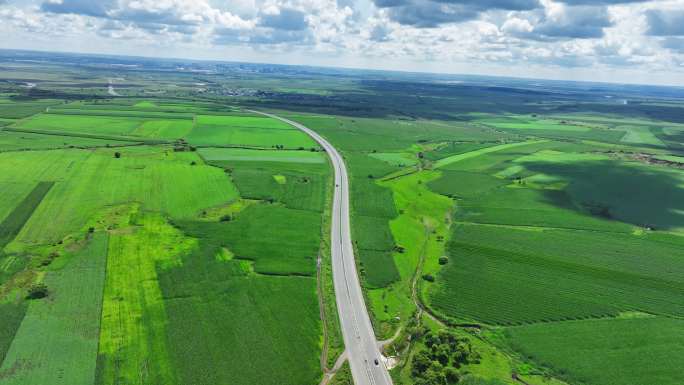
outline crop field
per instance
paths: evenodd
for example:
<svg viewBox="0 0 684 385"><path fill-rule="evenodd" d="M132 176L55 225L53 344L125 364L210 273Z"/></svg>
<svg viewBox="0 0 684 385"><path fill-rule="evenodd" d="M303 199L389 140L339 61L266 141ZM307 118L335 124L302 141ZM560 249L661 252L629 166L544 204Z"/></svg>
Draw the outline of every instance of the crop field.
<svg viewBox="0 0 684 385"><path fill-rule="evenodd" d="M305 125L329 140L342 154L349 173L352 241L366 305L383 354L396 364L390 371L394 385L674 385L682 382L684 295L684 94L677 88L377 71L121 57L0 51L0 385L263 385L315 385L334 373L333 365L344 350L333 289L329 233L333 175L327 155L313 139L291 125L249 111L272 112ZM352 384L348 363L327 384Z"/></svg>
<svg viewBox="0 0 684 385"><path fill-rule="evenodd" d="M0 133L0 324L0 384L200 384L213 383L310 385L320 381L323 332L319 311L316 272L330 172L326 157L306 135L276 120L220 110L191 102L186 104L152 103L66 103L45 113L52 102L27 106L24 113L7 114L24 120L2 122L12 126ZM204 148L193 147L198 136Z"/></svg>
<svg viewBox="0 0 684 385"><path fill-rule="evenodd" d="M203 148L199 150L199 154L207 161L237 161L274 162L297 163L326 163L325 154L319 152L305 151L283 151L255 150L236 148Z"/></svg>
<svg viewBox="0 0 684 385"><path fill-rule="evenodd" d="M494 127L501 129L530 130L548 130L571 131L585 132L591 130L590 125L578 124L570 122L547 119L530 119L522 117L507 117L505 118L494 118L480 119L479 122Z"/></svg>
<svg viewBox="0 0 684 385"><path fill-rule="evenodd" d="M45 150L77 147L78 148L88 148L129 145L136 144L132 141L111 140L73 136L66 136L39 134L27 132L0 131L0 152L12 151Z"/></svg>
<svg viewBox="0 0 684 385"><path fill-rule="evenodd" d="M638 316L635 318L627 317L623 319L576 321L515 327L506 330L506 340L514 348L529 358L558 373L566 382L593 385L643 385L652 384L673 385L681 383L681 367L678 358L684 354L684 321L677 319Z"/></svg>
<svg viewBox="0 0 684 385"><path fill-rule="evenodd" d="M682 252L683 245L664 245L655 240L645 240L629 235L608 234L557 230L551 231L499 229L495 227L467 225L455 232L448 251L453 261L444 272L443 285L433 292L433 305L450 316L495 324L515 324L541 321L613 316L625 311L640 311L656 314L680 315L684 309L684 303L674 300L682 295L682 281L673 273L684 268L676 256ZM644 252L649 253L651 264L644 267L640 259ZM546 247L540 250L536 246L543 241ZM548 297L554 298L553 302L543 301ZM581 242L591 242L592 248Z"/></svg>
<svg viewBox="0 0 684 385"><path fill-rule="evenodd" d="M33 213L37 207L54 184L53 182L39 182L19 204L15 206L12 212L8 214L0 224L0 247L7 245L18 233Z"/></svg>
<svg viewBox="0 0 684 385"><path fill-rule="evenodd" d="M273 202L278 202L292 209L322 212L324 205L326 187L328 183L329 171L327 163L323 163L319 153L292 151L274 151L231 149L212 149L200 149L203 157L209 156L208 163L223 168L228 172L243 198ZM235 161L225 160L226 157L235 157ZM219 158L219 160L209 160L212 158Z"/></svg>
<svg viewBox="0 0 684 385"><path fill-rule="evenodd" d="M103 288L105 273L105 260L107 256L107 235L98 233L84 249L70 257L69 263L62 269L48 272L43 281L55 295L53 301L31 301L0 370L3 375L0 381L4 384L37 384L41 383L82 384L93 384L95 377L95 370Z"/></svg>
<svg viewBox="0 0 684 385"><path fill-rule="evenodd" d="M193 125L192 121L188 120L155 120L151 121L145 121L134 130L131 135L151 138L172 139L182 138L188 135L192 129Z"/></svg>
<svg viewBox="0 0 684 385"><path fill-rule="evenodd" d="M556 116L546 117L533 115L529 116L512 115L503 117L480 117L475 121L486 126L509 132L546 138L561 139L588 140L611 143L628 142L653 144L646 141L649 133L652 141L657 139L649 132L649 128L645 126L639 127L626 126L618 124L620 122L625 123L630 120L610 120L574 118L570 116ZM643 133L644 140L637 140L638 133Z"/></svg>
<svg viewBox="0 0 684 385"><path fill-rule="evenodd" d="M23 121L17 125L18 128L27 129L36 129L50 131L76 133L91 133L115 135L127 135L132 133L142 122L142 120L128 117L112 117L104 116L72 115L40 114Z"/></svg>
<svg viewBox="0 0 684 385"><path fill-rule="evenodd" d="M18 102L0 103L0 118L11 119L22 119L44 111L47 108L58 103L57 101L43 100L42 101Z"/></svg>
<svg viewBox="0 0 684 385"><path fill-rule="evenodd" d="M252 116L229 116L197 115L195 127L187 138L190 143L198 145L214 145L223 143L227 144L271 148L279 146L290 149L304 149L317 148L315 142L302 132L292 128L281 122L268 118Z"/></svg>
<svg viewBox="0 0 684 385"><path fill-rule="evenodd" d="M639 144L647 144L657 146L664 146L663 142L655 136L648 126L618 126L623 129L628 133L620 140L624 142Z"/></svg>

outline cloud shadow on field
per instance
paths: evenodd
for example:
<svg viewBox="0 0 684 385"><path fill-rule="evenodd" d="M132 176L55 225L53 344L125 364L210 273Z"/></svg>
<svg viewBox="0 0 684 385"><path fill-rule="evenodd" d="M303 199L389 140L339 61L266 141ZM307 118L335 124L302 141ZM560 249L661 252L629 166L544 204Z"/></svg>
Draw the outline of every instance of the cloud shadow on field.
<svg viewBox="0 0 684 385"><path fill-rule="evenodd" d="M657 166L649 167L638 164L627 164L615 161L586 161L567 163L535 162L525 163L525 167L531 171L564 178L570 182L566 190L574 203L574 209L587 214L623 222L639 226L646 226L658 229L671 229L684 226L684 178L677 175L678 170ZM549 191L544 195L549 203L560 206L555 192ZM568 208L567 204L562 204L563 208Z"/></svg>

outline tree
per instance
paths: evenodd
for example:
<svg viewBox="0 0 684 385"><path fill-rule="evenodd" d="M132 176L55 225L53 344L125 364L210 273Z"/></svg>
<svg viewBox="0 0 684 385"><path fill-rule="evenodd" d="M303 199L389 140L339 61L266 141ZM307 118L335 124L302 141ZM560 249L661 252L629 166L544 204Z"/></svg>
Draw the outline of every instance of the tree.
<svg viewBox="0 0 684 385"><path fill-rule="evenodd" d="M432 362L429 352L425 350L422 350L416 354L413 358L412 363L412 374L415 376L419 376L422 374L431 366Z"/></svg>
<svg viewBox="0 0 684 385"><path fill-rule="evenodd" d="M444 372L446 379L447 383L450 384L456 384L460 381L460 377L458 372L455 368L451 367L447 367Z"/></svg>
<svg viewBox="0 0 684 385"><path fill-rule="evenodd" d="M47 287L44 283L40 282L42 283L38 283L31 285L28 291L27 298L30 299L40 299L46 297L48 294L48 289Z"/></svg>

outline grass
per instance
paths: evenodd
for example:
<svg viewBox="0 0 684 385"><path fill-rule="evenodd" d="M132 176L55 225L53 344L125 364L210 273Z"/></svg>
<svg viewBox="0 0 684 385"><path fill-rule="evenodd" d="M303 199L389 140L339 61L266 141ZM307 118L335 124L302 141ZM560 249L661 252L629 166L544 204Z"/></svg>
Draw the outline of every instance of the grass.
<svg viewBox="0 0 684 385"><path fill-rule="evenodd" d="M39 182L31 191L0 224L0 250L13 240L31 216L53 186L55 182Z"/></svg>
<svg viewBox="0 0 684 385"><path fill-rule="evenodd" d="M325 163L326 159L324 154L320 152L306 151L289 151L267 150L257 150L234 148L203 148L198 150L200 154L206 161L246 161L257 162L261 161L266 162L304 163Z"/></svg>
<svg viewBox="0 0 684 385"><path fill-rule="evenodd" d="M49 294L45 299L30 301L28 308L0 370L0 384L34 384L57 383L80 385L88 385L93 384L96 366L103 286L104 282L107 241L106 234L99 233L94 235L85 247L71 256L66 266L59 270L50 271L45 275L44 282L48 286Z"/></svg>
<svg viewBox="0 0 684 385"><path fill-rule="evenodd" d="M376 271L365 270L367 276L371 273L381 277L396 269L399 275L397 282L388 288L369 290L369 297L376 319L384 323L380 332L388 333L394 318L408 319L415 308L412 297L412 281L418 269L425 273L433 273L438 265L438 258L444 254L444 240L448 235L448 225L447 218L452 206L452 200L428 190L427 184L441 175L436 171L424 171L381 183L392 191L394 203L399 214L389 222L394 242L402 248L392 253L394 264L376 265ZM420 297L420 287L417 293Z"/></svg>
<svg viewBox="0 0 684 385"><path fill-rule="evenodd" d="M188 253L195 246L195 241L186 237L178 230L170 225L159 215L139 212L137 205L113 208L131 222L113 231L110 238L107 256L107 272L102 305L102 327L99 335L98 384L167 384L177 382L175 370L170 361L166 335L167 319L165 305L157 278L157 268L168 269L181 263L181 256Z"/></svg>
<svg viewBox="0 0 684 385"><path fill-rule="evenodd" d="M580 383L590 385L645 385L649 384L670 385L680 384L682 371L679 359L684 353L684 321L679 319L657 318L636 318L634 319L620 319L564 322L510 328L505 331L506 341L527 358L540 365L551 370L554 374L571 383Z"/></svg>

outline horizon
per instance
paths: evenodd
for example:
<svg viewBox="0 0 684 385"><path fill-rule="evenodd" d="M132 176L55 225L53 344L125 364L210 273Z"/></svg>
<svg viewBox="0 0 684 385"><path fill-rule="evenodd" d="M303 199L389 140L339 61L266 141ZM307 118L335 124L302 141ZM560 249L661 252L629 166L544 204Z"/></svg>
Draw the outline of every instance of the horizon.
<svg viewBox="0 0 684 385"><path fill-rule="evenodd" d="M40 54L46 54L101 57L102 58L117 58L157 60L175 62L190 61L200 63L233 64L266 65L297 67L317 69L383 73L399 75L439 76L452 77L465 77L530 81L555 82L561 83L566 82L579 84L617 86L644 87L657 87L677 89L684 89L684 85L643 83L635 82L582 80L551 78L499 75L481 73L432 72L416 70L398 70L358 67L350 67L327 65L292 64L272 62L264 62L241 60L199 59L189 57L133 55L92 52L86 52L39 50L4 48L0 48L0 51L10 51Z"/></svg>
<svg viewBox="0 0 684 385"><path fill-rule="evenodd" d="M484 76L620 84L684 86L684 0L602 0L594 2L583 0L493 0L485 3L469 0L449 3L436 0L263 0L230 2L215 0L170 0L162 2L119 0L86 1L80 0L1 0L0 5L0 30L7 38L0 42L0 48L36 51L192 60L238 62L438 74Z"/></svg>

